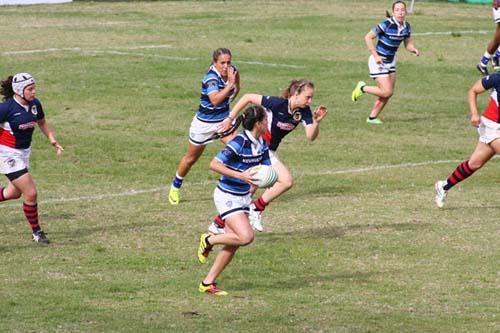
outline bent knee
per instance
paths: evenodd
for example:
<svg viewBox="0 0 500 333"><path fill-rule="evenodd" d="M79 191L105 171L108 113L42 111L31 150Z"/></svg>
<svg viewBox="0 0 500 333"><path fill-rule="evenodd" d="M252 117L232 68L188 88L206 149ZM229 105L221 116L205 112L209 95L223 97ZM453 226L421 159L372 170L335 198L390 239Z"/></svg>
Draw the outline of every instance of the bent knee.
<svg viewBox="0 0 500 333"><path fill-rule="evenodd" d="M393 91L383 91L380 97L388 99L392 97L393 95Z"/></svg>
<svg viewBox="0 0 500 333"><path fill-rule="evenodd" d="M482 163L478 161L469 161L468 165L471 170L474 171L475 171L481 168L485 163Z"/></svg>
<svg viewBox="0 0 500 333"><path fill-rule="evenodd" d="M240 238L241 246L245 246L250 244L252 243L254 239L254 235L252 231L251 233L246 234L241 236Z"/></svg>
<svg viewBox="0 0 500 333"><path fill-rule="evenodd" d="M23 191L23 195L26 201L32 202L36 202L37 200L37 193L36 189L32 189L34 190L28 190L24 192Z"/></svg>
<svg viewBox="0 0 500 333"><path fill-rule="evenodd" d="M189 165L193 165L199 158L199 156L187 154L183 157L184 162L188 164Z"/></svg>
<svg viewBox="0 0 500 333"><path fill-rule="evenodd" d="M289 178L287 179L286 179L281 182L282 184L287 190L293 187L294 183L294 182L293 178Z"/></svg>

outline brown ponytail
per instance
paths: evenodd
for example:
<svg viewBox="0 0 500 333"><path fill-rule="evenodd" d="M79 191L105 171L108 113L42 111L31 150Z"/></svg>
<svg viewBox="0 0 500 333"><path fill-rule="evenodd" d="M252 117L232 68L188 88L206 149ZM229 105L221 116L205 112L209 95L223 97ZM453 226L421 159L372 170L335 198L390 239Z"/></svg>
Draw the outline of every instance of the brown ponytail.
<svg viewBox="0 0 500 333"><path fill-rule="evenodd" d="M289 84L289 85L286 89L282 91L281 97L285 98L283 99L288 99L295 94L299 94L303 91L305 87L310 87L308 88L314 89L314 84L309 80L301 79L299 80L292 80Z"/></svg>
<svg viewBox="0 0 500 333"><path fill-rule="evenodd" d="M12 84L13 76L9 76L4 80L0 81L0 86L1 86L0 90L0 94L4 96L3 99L4 101L8 99L13 98L14 94L13 87L12 89Z"/></svg>

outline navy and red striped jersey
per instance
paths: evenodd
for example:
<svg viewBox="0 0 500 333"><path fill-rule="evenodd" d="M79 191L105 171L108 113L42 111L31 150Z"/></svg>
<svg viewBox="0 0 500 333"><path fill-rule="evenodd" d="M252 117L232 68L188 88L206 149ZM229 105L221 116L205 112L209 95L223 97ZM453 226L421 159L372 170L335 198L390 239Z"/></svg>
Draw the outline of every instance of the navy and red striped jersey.
<svg viewBox="0 0 500 333"><path fill-rule="evenodd" d="M269 144L269 150L276 151L280 143L284 137L297 127L298 123L303 123L304 125L313 124L313 118L311 110L309 106L292 111L289 110L288 103L288 99L272 96L262 96L261 105L269 111L268 118L269 130L263 137Z"/></svg>
<svg viewBox="0 0 500 333"><path fill-rule="evenodd" d="M33 132L38 120L44 119L44 114L40 100L35 99L28 105L27 109L12 98L0 104L0 144L11 148L20 149L25 149L31 146Z"/></svg>
<svg viewBox="0 0 500 333"><path fill-rule="evenodd" d="M500 74L493 74L484 77L481 82L483 86L486 90L491 89L490 98L489 102L483 115L486 118L490 120L495 122L500 123L500 115L498 99L498 94L500 90Z"/></svg>

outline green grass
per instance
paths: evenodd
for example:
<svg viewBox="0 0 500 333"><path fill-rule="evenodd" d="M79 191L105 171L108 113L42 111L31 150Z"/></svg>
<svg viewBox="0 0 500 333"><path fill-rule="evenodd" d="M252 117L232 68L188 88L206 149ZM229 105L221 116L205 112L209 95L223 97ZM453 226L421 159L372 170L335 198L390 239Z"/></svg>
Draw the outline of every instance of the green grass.
<svg viewBox="0 0 500 333"><path fill-rule="evenodd" d="M287 332L499 332L500 306L498 160L491 161L485 168L451 191L445 208L438 211L433 202L435 180L444 178L470 154L477 141L476 130L469 125L467 89L480 77L474 68L494 31L490 7L432 1L415 3L415 13L409 17L421 58L399 51L397 92L382 114L384 126L367 126L364 121L375 98L365 95L354 105L349 95L357 80L369 81L366 62L368 55L362 36L381 20L393 1L339 1L160 1L148 2L82 1L56 6L8 6L0 9L2 23L0 77L25 70L33 73L38 81L38 92L49 121L66 153L60 160L38 130L34 138L31 170L39 191L41 223L53 242L49 247L32 245L20 201L0 203L0 332ZM310 78L316 85L314 105L325 104L330 110L316 142L307 144L302 128L289 135L280 148L280 156L295 176L295 187L270 205L264 216L266 232L257 234L254 244L241 249L218 281L231 295L221 299L197 293L197 285L209 268L196 263L197 240L216 213L211 196L218 176L207 170L210 160L222 146L218 143L209 146L184 183L181 206L169 206L166 189L187 146L187 131L198 102L200 80L210 62L211 51L220 46L231 48L242 77L242 93L278 94L292 78ZM479 104L484 109L488 96L481 96ZM451 32L428 36L425 32Z"/></svg>

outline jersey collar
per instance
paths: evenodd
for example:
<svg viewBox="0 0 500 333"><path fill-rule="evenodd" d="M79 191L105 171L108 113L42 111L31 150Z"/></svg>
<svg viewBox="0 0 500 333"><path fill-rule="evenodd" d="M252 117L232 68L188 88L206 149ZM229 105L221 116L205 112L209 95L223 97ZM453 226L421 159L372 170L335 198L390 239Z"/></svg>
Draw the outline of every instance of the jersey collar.
<svg viewBox="0 0 500 333"><path fill-rule="evenodd" d="M255 138L253 136L251 132L247 130L244 130L245 134L252 143L253 144L257 146L261 145L262 143L262 138L258 138L260 139L258 140Z"/></svg>
<svg viewBox="0 0 500 333"><path fill-rule="evenodd" d="M400 31L404 29L407 25L406 20L401 24L397 21L395 17L393 17L395 16L391 17L391 19L393 22L393 23L397 25L398 29L398 31Z"/></svg>

